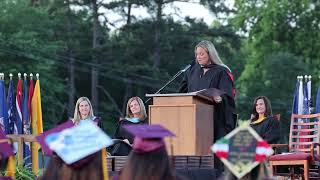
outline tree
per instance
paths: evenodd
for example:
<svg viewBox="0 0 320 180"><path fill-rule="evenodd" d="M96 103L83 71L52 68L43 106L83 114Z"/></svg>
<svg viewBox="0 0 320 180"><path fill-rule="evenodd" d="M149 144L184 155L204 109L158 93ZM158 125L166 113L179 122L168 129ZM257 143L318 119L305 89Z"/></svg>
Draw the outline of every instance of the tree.
<svg viewBox="0 0 320 180"><path fill-rule="evenodd" d="M17 80L16 76L18 72L25 73L40 73L42 100L43 111L44 126L48 128L48 125L53 123L56 119L60 119L62 114L56 109L64 109L63 105L65 100L64 91L65 86L64 81L58 74L57 65L59 63L49 57L52 56L61 49L62 42L55 39L54 34L52 31L53 24L48 15L47 9L41 7L37 8L30 7L29 2L22 0L13 1L9 0L0 1L0 21L1 25L0 30L0 61L7 66L0 66L0 71L5 72L8 76L9 72L14 74L14 80Z"/></svg>

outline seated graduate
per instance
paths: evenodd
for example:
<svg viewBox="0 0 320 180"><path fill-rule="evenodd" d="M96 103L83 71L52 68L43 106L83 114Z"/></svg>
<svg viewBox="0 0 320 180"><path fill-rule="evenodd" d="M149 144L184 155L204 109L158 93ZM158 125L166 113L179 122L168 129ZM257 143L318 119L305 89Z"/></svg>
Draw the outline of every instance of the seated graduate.
<svg viewBox="0 0 320 180"><path fill-rule="evenodd" d="M138 97L133 97L128 100L126 108L126 117L118 122L117 128L116 130L113 138L115 139L122 140L115 144L111 150L111 154L117 156L127 156L130 152L134 137L123 128L124 125L131 125L144 124L148 123L146 111L143 101Z"/></svg>
<svg viewBox="0 0 320 180"><path fill-rule="evenodd" d="M279 121L273 118L271 104L268 98L264 96L258 96L260 97L256 97L253 104L251 121L250 125L261 137L262 138L270 144L275 144L276 142L277 144L280 139L280 125Z"/></svg>
<svg viewBox="0 0 320 180"><path fill-rule="evenodd" d="M95 180L108 180L108 175L106 157L106 147L112 144L112 140L98 127L91 121L80 121L78 125L70 127L70 121L62 124L36 137L42 148L45 155L50 155L51 157L50 161L45 170L42 177L38 178L41 180L88 180L86 179Z"/></svg>
<svg viewBox="0 0 320 180"><path fill-rule="evenodd" d="M1 171L0 178L2 180L9 180L13 178L14 178L15 170L15 163L13 149L10 143L10 141L5 135L5 134L0 127L0 173ZM6 172L4 174L7 176L1 176L2 172Z"/></svg>
<svg viewBox="0 0 320 180"><path fill-rule="evenodd" d="M74 115L73 119L72 120L75 125L78 125L80 121L85 120L89 120L94 121L101 129L102 127L102 123L99 117L94 116L93 109L90 100L86 97L80 97L77 101L75 106Z"/></svg>
<svg viewBox="0 0 320 180"><path fill-rule="evenodd" d="M160 125L129 125L124 127L127 131L135 136L133 145L133 149L130 153L127 161L122 170L118 174L114 175L112 179L117 180L151 180L167 180L180 179L174 175L174 171L171 165L164 141L164 137L169 137L176 136L171 132L165 128Z"/></svg>

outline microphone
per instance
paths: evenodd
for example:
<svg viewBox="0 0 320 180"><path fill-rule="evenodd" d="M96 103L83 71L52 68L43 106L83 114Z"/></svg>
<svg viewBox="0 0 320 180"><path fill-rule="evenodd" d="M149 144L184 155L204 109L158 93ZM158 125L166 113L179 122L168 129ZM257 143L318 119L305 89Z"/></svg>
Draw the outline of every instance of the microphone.
<svg viewBox="0 0 320 180"><path fill-rule="evenodd" d="M188 70L192 65L190 64L189 63L186 67L178 71L168 82L157 91L153 94L157 94L163 89L167 86L179 76L184 72ZM151 98L148 98L145 102L145 103L149 102Z"/></svg>
<svg viewBox="0 0 320 180"><path fill-rule="evenodd" d="M191 66L191 64L188 64L185 68L180 71L184 72L187 71Z"/></svg>

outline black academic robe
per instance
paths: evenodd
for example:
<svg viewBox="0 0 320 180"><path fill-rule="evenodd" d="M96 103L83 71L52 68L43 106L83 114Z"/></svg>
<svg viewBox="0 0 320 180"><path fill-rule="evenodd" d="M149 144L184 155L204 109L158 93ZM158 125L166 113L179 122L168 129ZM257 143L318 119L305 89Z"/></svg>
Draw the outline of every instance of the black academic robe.
<svg viewBox="0 0 320 180"><path fill-rule="evenodd" d="M250 125L260 136L262 138L270 144L275 144L279 142L280 138L280 124L278 120L273 119L273 117L267 117L266 119L259 123L255 124L250 124Z"/></svg>
<svg viewBox="0 0 320 180"><path fill-rule="evenodd" d="M234 90L234 84L232 78L227 74L230 73L228 69L224 67L219 65L213 64L208 67L210 69L203 75L203 69L199 64L195 64L187 71L183 80L180 87L179 92L182 93L192 92L204 89L215 88L219 89L225 92L222 96L222 103L214 103L214 142L224 136L235 128L236 123L235 104L233 92Z"/></svg>
<svg viewBox="0 0 320 180"><path fill-rule="evenodd" d="M134 138L134 136L125 130L123 126L126 125L133 125L144 124L148 123L147 119L144 120L137 123L134 123L125 119L118 122L117 127L115 133L113 137L115 139L120 139L122 140L127 139L129 140L130 144L133 144ZM121 141L120 142L114 145L113 146L110 153L115 156L127 156L130 152L132 148L127 144L125 142L121 142Z"/></svg>

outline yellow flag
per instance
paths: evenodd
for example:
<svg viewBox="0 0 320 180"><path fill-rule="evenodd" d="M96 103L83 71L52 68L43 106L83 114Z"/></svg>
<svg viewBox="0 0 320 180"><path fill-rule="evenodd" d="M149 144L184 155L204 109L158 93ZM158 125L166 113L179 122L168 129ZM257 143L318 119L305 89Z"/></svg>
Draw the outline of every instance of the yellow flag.
<svg viewBox="0 0 320 180"><path fill-rule="evenodd" d="M31 118L32 130L32 134L34 135L38 135L42 133L43 132L42 117L41 98L40 87L40 83L39 78L36 82L34 92L31 103L32 114ZM38 174L39 170L39 163L38 152L40 147L38 143L34 142L33 142L31 147L32 161L32 171L36 174Z"/></svg>
<svg viewBox="0 0 320 180"><path fill-rule="evenodd" d="M8 160L7 169L6 175L9 176L14 179L15 175L15 161L14 156L9 156Z"/></svg>

